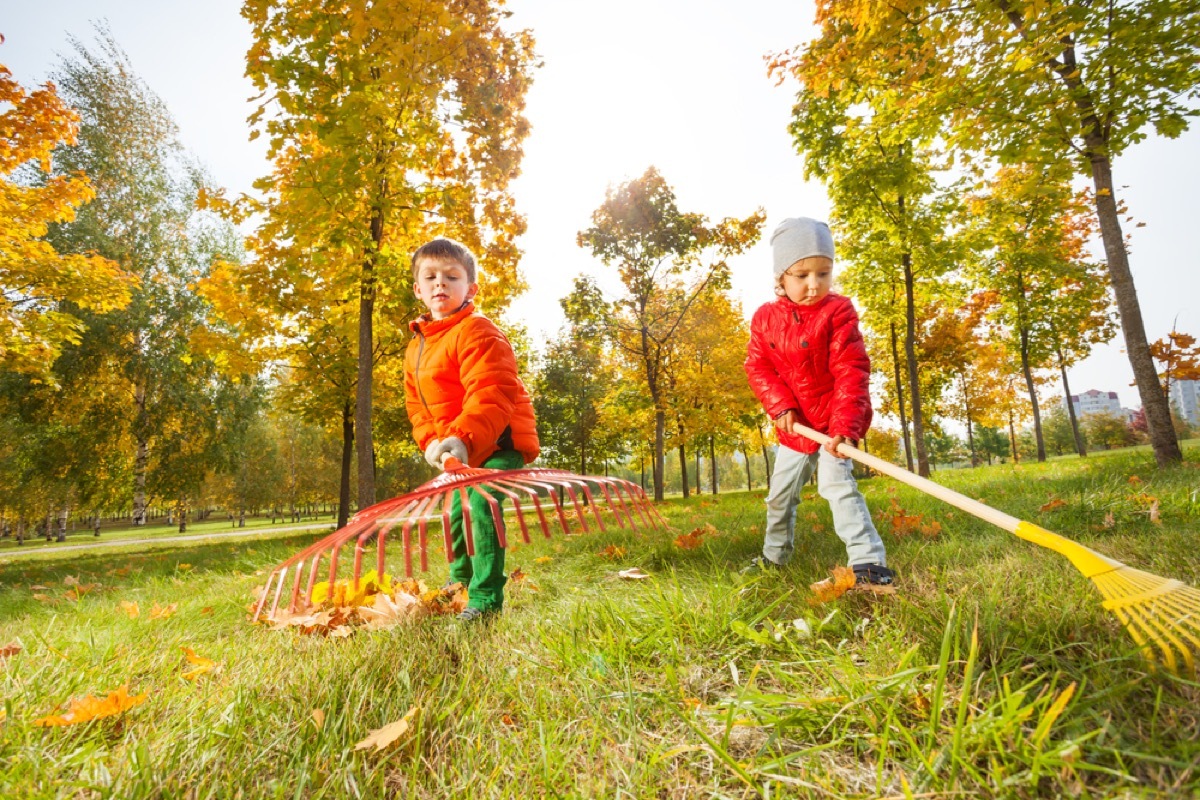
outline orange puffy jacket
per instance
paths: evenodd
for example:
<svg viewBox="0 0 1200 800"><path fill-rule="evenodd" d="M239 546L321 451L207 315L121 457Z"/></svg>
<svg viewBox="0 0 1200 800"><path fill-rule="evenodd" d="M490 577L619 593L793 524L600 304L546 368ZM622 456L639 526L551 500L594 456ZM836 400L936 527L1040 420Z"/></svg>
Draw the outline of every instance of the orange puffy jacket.
<svg viewBox="0 0 1200 800"><path fill-rule="evenodd" d="M467 446L470 466L478 467L499 449L514 449L522 454L527 464L537 458L540 450L533 408L528 392L519 377L514 352L507 338L488 318L474 312L474 306L470 304L445 319L432 320L426 314L409 325L415 335L407 348L405 362L406 406L418 445L423 451L432 440L458 436Z"/></svg>

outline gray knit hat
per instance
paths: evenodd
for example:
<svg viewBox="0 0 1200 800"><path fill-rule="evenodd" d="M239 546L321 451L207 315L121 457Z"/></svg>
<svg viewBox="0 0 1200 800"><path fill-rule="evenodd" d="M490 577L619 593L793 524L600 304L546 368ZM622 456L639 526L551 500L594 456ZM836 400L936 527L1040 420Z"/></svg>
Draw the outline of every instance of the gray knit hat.
<svg viewBox="0 0 1200 800"><path fill-rule="evenodd" d="M834 244L831 232L827 224L810 218L801 217L784 219L772 234L770 239L773 250L774 274L777 278L792 265L802 259L813 256L824 256L834 260L835 255Z"/></svg>

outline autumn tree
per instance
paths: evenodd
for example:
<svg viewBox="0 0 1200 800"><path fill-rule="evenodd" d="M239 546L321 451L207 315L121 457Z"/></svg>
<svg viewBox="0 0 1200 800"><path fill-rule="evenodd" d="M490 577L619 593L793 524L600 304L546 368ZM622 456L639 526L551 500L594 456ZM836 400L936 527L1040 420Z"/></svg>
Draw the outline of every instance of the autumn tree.
<svg viewBox="0 0 1200 800"><path fill-rule="evenodd" d="M727 258L740 253L757 241L765 216L761 209L744 219L728 218L711 225L701 213L679 211L674 191L653 166L640 177L609 189L604 202L592 215L593 226L579 233L576 240L608 266L617 268L625 293L613 303L612 335L619 348L636 362L654 408L654 448L653 467L655 500L663 500L665 426L669 406L667 362L679 329L698 297L727 280Z"/></svg>
<svg viewBox="0 0 1200 800"><path fill-rule="evenodd" d="M857 64L887 65L873 71L881 91L890 93L911 115L946 130L947 138L961 149L988 154L1009 163L1068 165L1092 181L1094 211L1100 228L1110 280L1120 317L1125 347L1147 417L1153 449L1160 466L1179 461L1181 454L1153 363L1122 233L1112 165L1127 147L1153 132L1171 138L1180 136L1196 113L1195 100L1200 93L1200 10L1195 1L1154 0L1048 3L1015 0L903 2L820 0L817 18L824 34L837 37L838 47L829 49L824 67L834 76Z"/></svg>
<svg viewBox="0 0 1200 800"><path fill-rule="evenodd" d="M519 287L515 238L525 228L507 189L518 172L522 142L529 129L522 110L534 58L529 32L510 33L501 26L506 15L488 0L432 0L415 5L397 0L349 0L335 13L319 1L248 0L241 11L250 24L253 42L247 56L247 74L262 93L251 119L267 137L274 170L255 184L265 200L243 200L239 211L262 220L250 243L253 257L245 272L267 276L251 285L270 284L269 291L310 283L325 305L353 311L355 328L354 435L360 508L375 503L375 447L372 423L373 376L379 360L402 350L398 342L415 307L406 255L434 234L450 235L469 245L482 260L483 301L490 311L500 311ZM387 321L377 336L376 317ZM319 303L309 316L319 317Z"/></svg>
<svg viewBox="0 0 1200 800"><path fill-rule="evenodd" d="M1171 383L1184 380L1200 381L1200 345L1195 337L1178 331L1173 326L1171 332L1166 336L1154 342L1150 347L1151 354L1161 367L1158 373L1164 395L1170 403Z"/></svg>
<svg viewBox="0 0 1200 800"><path fill-rule="evenodd" d="M78 210L96 195L88 175L78 171L55 173L53 157L55 149L76 143L80 115L65 103L52 82L30 92L18 85L7 68L0 64L0 317L0 370L14 370L52 380L50 369L65 343L77 343L85 324L76 310L100 313L124 307L129 301L133 279L116 261L93 252L60 253L46 237L51 225L72 222Z"/></svg>

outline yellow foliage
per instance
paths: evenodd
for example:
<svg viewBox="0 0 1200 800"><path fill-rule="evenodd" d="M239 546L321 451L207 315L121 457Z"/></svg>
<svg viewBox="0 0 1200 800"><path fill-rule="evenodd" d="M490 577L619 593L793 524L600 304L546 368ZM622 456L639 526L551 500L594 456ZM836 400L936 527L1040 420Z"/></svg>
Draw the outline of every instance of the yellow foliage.
<svg viewBox="0 0 1200 800"><path fill-rule="evenodd" d="M71 701L67 714L46 716L33 721L34 726L51 727L73 725L119 714L144 702L147 697L146 693L130 697L127 691L127 685L122 685L115 691L108 694L106 698L100 699L90 695L84 698Z"/></svg>

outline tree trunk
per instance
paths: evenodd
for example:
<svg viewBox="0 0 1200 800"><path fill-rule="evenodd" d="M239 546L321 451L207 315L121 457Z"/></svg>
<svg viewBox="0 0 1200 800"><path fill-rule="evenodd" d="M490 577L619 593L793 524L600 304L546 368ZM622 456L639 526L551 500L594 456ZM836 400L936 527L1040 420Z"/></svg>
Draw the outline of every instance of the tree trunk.
<svg viewBox="0 0 1200 800"><path fill-rule="evenodd" d="M1086 457L1087 453L1086 448L1071 399L1070 391L1065 361L1062 352L1058 349L1057 354L1059 363L1064 394L1064 400L1076 447L1076 451L1080 457Z"/></svg>
<svg viewBox="0 0 1200 800"><path fill-rule="evenodd" d="M382 240L383 222L381 209L375 207L372 211L370 226L373 245L365 255L361 275L356 409L355 418L358 476L357 497L359 510L375 504L375 472L372 423L373 337L373 311L376 287L375 263Z"/></svg>
<svg viewBox="0 0 1200 800"><path fill-rule="evenodd" d="M354 440L355 434L354 421L348 399L343 405L343 446L340 481L337 529L342 529L347 523L349 518L350 496L350 479L351 465L354 453Z"/></svg>
<svg viewBox="0 0 1200 800"><path fill-rule="evenodd" d="M681 470L682 492L683 498L686 499L689 497L689 483L687 467L687 463L685 445L681 443L678 449L679 458Z"/></svg>
<svg viewBox="0 0 1200 800"><path fill-rule="evenodd" d="M714 496L719 493L718 476L718 467L715 452L715 437L710 434L710 443L711 481L711 492Z"/></svg>
<svg viewBox="0 0 1200 800"><path fill-rule="evenodd" d="M902 431L904 449L908 471L913 472L914 468L912 442L909 429L909 424L906 411L898 345L898 338L894 321L890 323L891 342L894 370L894 380Z"/></svg>
<svg viewBox="0 0 1200 800"><path fill-rule="evenodd" d="M1046 461L1046 454L1040 419L1040 413L1028 355L1028 330L1022 325L1020 332L1022 370L1031 402L1038 462Z"/></svg>
<svg viewBox="0 0 1200 800"><path fill-rule="evenodd" d="M1015 431L1014 414L1010 411L1008 416L1009 420L1010 445L1014 464L1018 464L1020 459Z"/></svg>
<svg viewBox="0 0 1200 800"><path fill-rule="evenodd" d="M773 469L761 425L757 427L759 435L762 454L764 459L766 476L766 487L769 493Z"/></svg>
<svg viewBox="0 0 1200 800"><path fill-rule="evenodd" d="M961 378L964 403L964 409L969 447L971 465L973 469L977 464L977 458L973 436L970 400L965 368Z"/></svg>
<svg viewBox="0 0 1200 800"><path fill-rule="evenodd" d="M912 412L913 434L918 472L922 477L928 477L930 473L928 458L924 438L924 428L918 369L916 354L916 318L914 290L914 278L910 253L904 252L902 258L905 280L906 302L906 317L905 348ZM901 210L904 205L901 199Z"/></svg>
<svg viewBox="0 0 1200 800"><path fill-rule="evenodd" d="M99 513L96 513L93 517L93 529L94 537L99 537L101 532L100 527L101 519Z"/></svg>
<svg viewBox="0 0 1200 800"><path fill-rule="evenodd" d="M58 542L66 542L67 525L70 511L68 504L64 504L60 509L57 533L56 538Z"/></svg>
<svg viewBox="0 0 1200 800"><path fill-rule="evenodd" d="M136 443L134 470L134 490L132 524L135 527L145 526L147 520L146 486L148 461L148 420L145 397L145 385L139 382L135 389L135 398L136 410L134 428Z"/></svg>
<svg viewBox="0 0 1200 800"><path fill-rule="evenodd" d="M664 497L664 482L665 460L664 446L665 440L665 411L656 409L655 418L655 435L653 465L654 499L660 502ZM655 403L657 409L658 403L656 398Z"/></svg>
<svg viewBox="0 0 1200 800"><path fill-rule="evenodd" d="M702 461L700 448L698 444L695 451L696 468L695 493L698 495L702 494Z"/></svg>
<svg viewBox="0 0 1200 800"><path fill-rule="evenodd" d="M1092 169L1097 211L1111 283L1117 303L1125 346L1146 419L1150 440L1158 466L1163 467L1182 462L1182 455L1171 419L1169 405L1163 395L1149 347L1119 219L1106 143L1094 135L1086 141Z"/></svg>
<svg viewBox="0 0 1200 800"><path fill-rule="evenodd" d="M20 516L17 521L16 530L16 541L18 545L23 545L25 538L26 523L24 517Z"/></svg>
<svg viewBox="0 0 1200 800"><path fill-rule="evenodd" d="M181 534L186 533L187 527L187 501L185 496L181 494L179 498L177 507L178 523L178 532Z"/></svg>
<svg viewBox="0 0 1200 800"><path fill-rule="evenodd" d="M739 439L740 450L745 460L747 479L747 487L748 491L753 491L751 465L746 444L743 439Z"/></svg>

